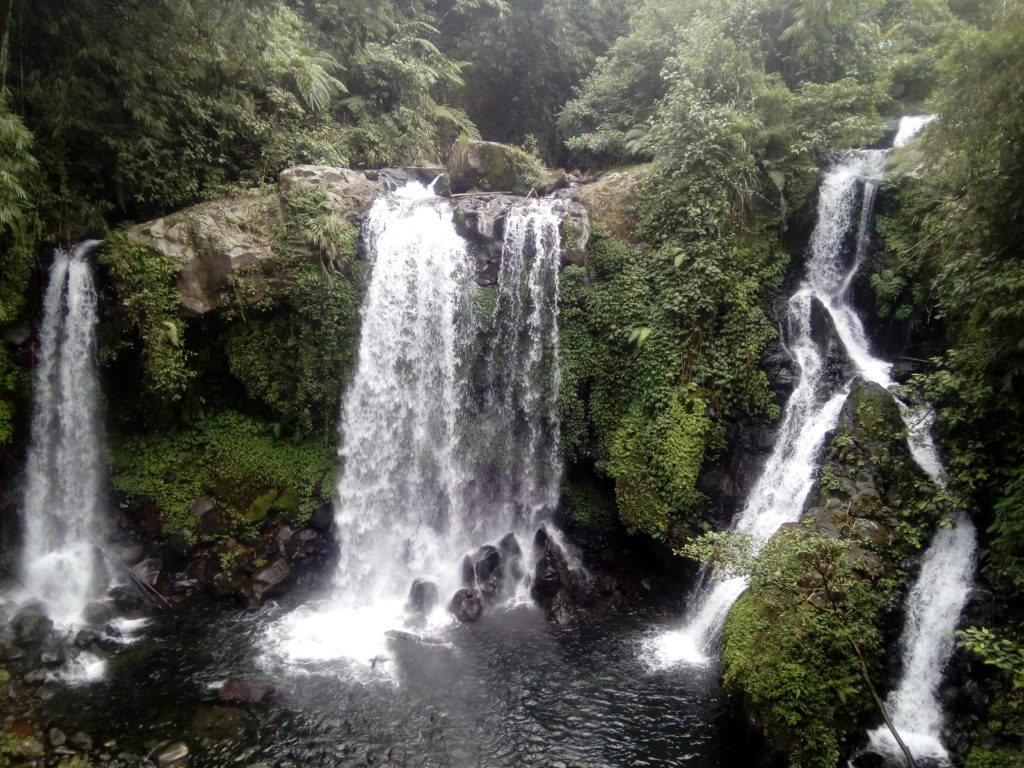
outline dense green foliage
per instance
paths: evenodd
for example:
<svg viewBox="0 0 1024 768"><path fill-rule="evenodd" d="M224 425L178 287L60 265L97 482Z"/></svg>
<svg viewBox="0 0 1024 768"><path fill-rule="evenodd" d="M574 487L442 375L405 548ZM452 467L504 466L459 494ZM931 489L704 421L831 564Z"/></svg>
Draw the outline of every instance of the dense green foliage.
<svg viewBox="0 0 1024 768"><path fill-rule="evenodd" d="M197 521L190 515L189 507L199 494L209 495L235 522L238 535L255 533L268 511L277 512L291 523L302 523L315 508L329 499L336 459L334 449L322 442L288 442L275 437L271 428L263 422L229 411L224 411L208 417L200 417L185 428L149 433L127 439L116 448L114 486L129 499L152 504L159 513L166 530L195 534Z"/></svg>
<svg viewBox="0 0 1024 768"><path fill-rule="evenodd" d="M146 245L131 239L127 232L120 232L108 238L99 260L109 271L122 306L131 324L130 338L138 338L141 344L141 380L144 391L156 402L173 403L181 398L194 373L188 367L189 352L185 346L185 324L179 313L180 298L174 282L181 266L166 259Z"/></svg>

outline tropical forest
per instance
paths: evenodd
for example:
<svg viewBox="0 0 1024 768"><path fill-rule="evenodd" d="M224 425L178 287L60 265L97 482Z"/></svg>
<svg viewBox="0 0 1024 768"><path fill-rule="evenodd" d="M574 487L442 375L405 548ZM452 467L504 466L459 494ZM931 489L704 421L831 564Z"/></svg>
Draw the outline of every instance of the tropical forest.
<svg viewBox="0 0 1024 768"><path fill-rule="evenodd" d="M1024 768L1024 5L1018 0L0 0L0 768Z"/></svg>

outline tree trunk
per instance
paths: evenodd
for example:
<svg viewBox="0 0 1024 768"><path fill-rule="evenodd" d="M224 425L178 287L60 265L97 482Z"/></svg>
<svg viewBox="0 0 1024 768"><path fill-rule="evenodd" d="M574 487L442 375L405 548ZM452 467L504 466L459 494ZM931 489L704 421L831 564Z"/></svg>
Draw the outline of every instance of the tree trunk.
<svg viewBox="0 0 1024 768"><path fill-rule="evenodd" d="M903 741L890 717L884 702L879 695L872 681L863 655L857 643L851 640L851 644L858 658L861 673L878 708L886 725L903 753L910 768L918 768L911 752Z"/></svg>

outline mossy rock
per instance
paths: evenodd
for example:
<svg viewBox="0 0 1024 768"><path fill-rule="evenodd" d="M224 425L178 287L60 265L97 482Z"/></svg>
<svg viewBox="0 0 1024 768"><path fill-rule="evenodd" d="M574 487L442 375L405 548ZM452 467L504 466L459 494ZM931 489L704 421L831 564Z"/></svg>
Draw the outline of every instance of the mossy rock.
<svg viewBox="0 0 1024 768"><path fill-rule="evenodd" d="M271 489L258 496L250 505L247 513L245 514L244 519L249 522L260 522L266 519L271 510L277 507L275 504L279 497L279 492L275 489Z"/></svg>
<svg viewBox="0 0 1024 768"><path fill-rule="evenodd" d="M498 143L462 139L453 145L448 164L448 185L451 192L455 194L473 191L492 192L505 192L524 195L535 189L546 189L547 175L541 162L534 156L518 148Z"/></svg>
<svg viewBox="0 0 1024 768"><path fill-rule="evenodd" d="M287 513L292 513L298 510L300 502L299 494L294 488L286 488L280 492L272 503L271 508L275 511Z"/></svg>

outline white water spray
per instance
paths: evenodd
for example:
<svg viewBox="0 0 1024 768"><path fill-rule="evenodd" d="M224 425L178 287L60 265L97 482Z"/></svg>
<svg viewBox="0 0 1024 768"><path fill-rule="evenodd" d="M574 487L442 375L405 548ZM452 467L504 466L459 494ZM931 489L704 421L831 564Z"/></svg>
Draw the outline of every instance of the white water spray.
<svg viewBox="0 0 1024 768"><path fill-rule="evenodd" d="M431 631L449 623L445 602L462 584L462 555L515 531L526 548L535 525L554 508L561 471L556 405L559 379L557 355L559 220L546 203L536 202L512 209L507 216L494 317L476 318L477 291L471 254L454 227L451 205L420 185L412 184L375 202L365 225L371 272L363 310L358 369L344 401L342 420L342 474L335 503L340 555L332 596L323 604L303 608L272 628L273 646L286 660L304 662L344 658L379 672L386 667L388 631ZM440 601L426 620L410 619L403 606L414 578L425 578L437 585Z"/></svg>
<svg viewBox="0 0 1024 768"><path fill-rule="evenodd" d="M82 608L101 591L109 578L94 542L101 537L100 490L100 423L97 405L96 341L97 298L87 257L98 243L93 241L77 245L71 252L56 251L45 295L34 382L34 406L24 502L25 535L22 557L22 579L30 592L44 602L51 617L65 624L77 622Z"/></svg>

